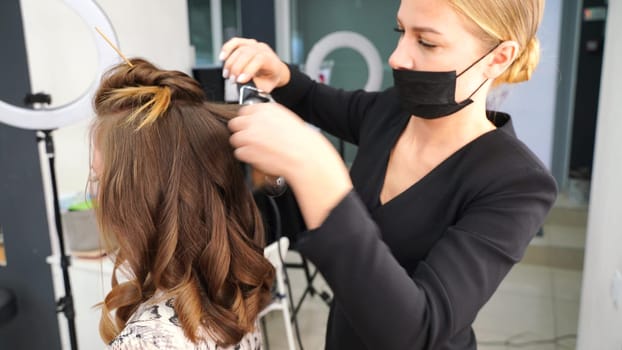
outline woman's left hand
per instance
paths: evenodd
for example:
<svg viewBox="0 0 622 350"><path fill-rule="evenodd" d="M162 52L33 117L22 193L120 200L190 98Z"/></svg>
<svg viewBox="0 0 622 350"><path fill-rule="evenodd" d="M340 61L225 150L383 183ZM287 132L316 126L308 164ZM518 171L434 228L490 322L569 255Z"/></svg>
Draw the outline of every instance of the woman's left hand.
<svg viewBox="0 0 622 350"><path fill-rule="evenodd" d="M229 140L235 149L235 156L240 160L267 174L280 176L284 176L289 186L293 189L308 227L312 228L320 225L333 207L351 190L352 186L347 169L333 146L322 134L308 126L305 122L292 112L278 103L263 103L241 107L239 116L231 120L228 125L233 134Z"/></svg>

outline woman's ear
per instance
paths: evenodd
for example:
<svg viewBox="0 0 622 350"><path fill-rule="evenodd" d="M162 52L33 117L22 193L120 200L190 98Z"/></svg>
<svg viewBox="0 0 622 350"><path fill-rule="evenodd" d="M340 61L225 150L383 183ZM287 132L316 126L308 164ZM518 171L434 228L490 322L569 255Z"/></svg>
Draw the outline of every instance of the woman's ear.
<svg viewBox="0 0 622 350"><path fill-rule="evenodd" d="M493 58L491 62L488 66L486 72L487 78L493 80L500 76L514 61L518 56L520 47L518 43L514 41L504 41L492 52Z"/></svg>

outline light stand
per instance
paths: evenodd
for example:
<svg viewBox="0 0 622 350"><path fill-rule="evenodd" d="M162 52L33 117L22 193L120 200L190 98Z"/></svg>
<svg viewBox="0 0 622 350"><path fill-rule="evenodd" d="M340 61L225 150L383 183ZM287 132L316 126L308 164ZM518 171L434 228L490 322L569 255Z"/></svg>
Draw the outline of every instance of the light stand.
<svg viewBox="0 0 622 350"><path fill-rule="evenodd" d="M56 229L59 246L60 263L62 273L65 292L65 296L59 298L57 302L57 312L62 312L66 317L68 324L70 342L72 350L78 350L75 320L75 315L71 285L69 275L69 267L71 263L71 258L66 254L62 226L60 209L55 170L55 155L53 139L51 134L52 130L43 130L44 137L38 141L45 141L46 153L48 158L51 180L53 197L55 225Z"/></svg>
<svg viewBox="0 0 622 350"><path fill-rule="evenodd" d="M48 161L53 198L52 199L54 207L54 223L58 239L60 264L62 273L65 296L61 297L57 300L56 309L57 313L61 312L65 315L68 325L70 345L72 350L78 350L75 320L75 313L71 286L69 274L69 267L71 264L71 258L66 253L61 217L56 175L55 166L55 150L52 135L52 130L40 130L41 136L37 135L37 142L44 142L45 146L45 150ZM30 94L26 96L25 103L29 105L33 105L37 104L42 105L51 103L51 99L50 95L39 93L37 94Z"/></svg>

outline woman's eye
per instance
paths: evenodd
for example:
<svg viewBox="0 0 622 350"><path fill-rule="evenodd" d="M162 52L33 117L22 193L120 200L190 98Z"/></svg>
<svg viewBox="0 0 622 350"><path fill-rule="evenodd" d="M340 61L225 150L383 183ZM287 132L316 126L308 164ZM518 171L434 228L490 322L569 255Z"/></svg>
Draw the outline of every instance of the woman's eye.
<svg viewBox="0 0 622 350"><path fill-rule="evenodd" d="M435 48L438 46L436 45L419 38L418 41L419 44L424 47L430 49ZM400 27L394 27L394 29L393 30L398 33L402 36L405 34L405 29L404 29Z"/></svg>
<svg viewBox="0 0 622 350"><path fill-rule="evenodd" d="M431 43L427 42L424 40L423 39L419 39L418 42L421 46L423 46L427 48L434 48L438 46Z"/></svg>

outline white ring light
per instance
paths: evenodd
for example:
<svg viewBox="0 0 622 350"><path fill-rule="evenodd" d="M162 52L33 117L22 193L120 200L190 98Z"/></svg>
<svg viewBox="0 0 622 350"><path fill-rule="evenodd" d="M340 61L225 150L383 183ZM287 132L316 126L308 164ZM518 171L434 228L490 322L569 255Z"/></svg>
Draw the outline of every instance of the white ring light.
<svg viewBox="0 0 622 350"><path fill-rule="evenodd" d="M336 49L343 48L350 48L362 55L367 65L369 74L367 82L365 86L365 91L377 91L381 88L383 75L382 68L382 60L375 46L366 38L360 34L349 31L338 31L327 35L320 40L314 45L309 53L305 66L305 73L314 79L319 76L320 67L327 55Z"/></svg>
<svg viewBox="0 0 622 350"><path fill-rule="evenodd" d="M117 39L111 23L101 8L92 0L63 0L67 5L75 11L90 27L92 36L94 38L99 60L96 77L86 92L77 99L67 105L43 110L38 110L22 108L0 101L0 122L19 128L35 130L50 130L59 128L91 117L93 112L91 103L92 97L99 83L102 73L112 65L118 62L118 58L115 52L96 32L93 28L98 27L108 36L113 43L117 44Z"/></svg>

